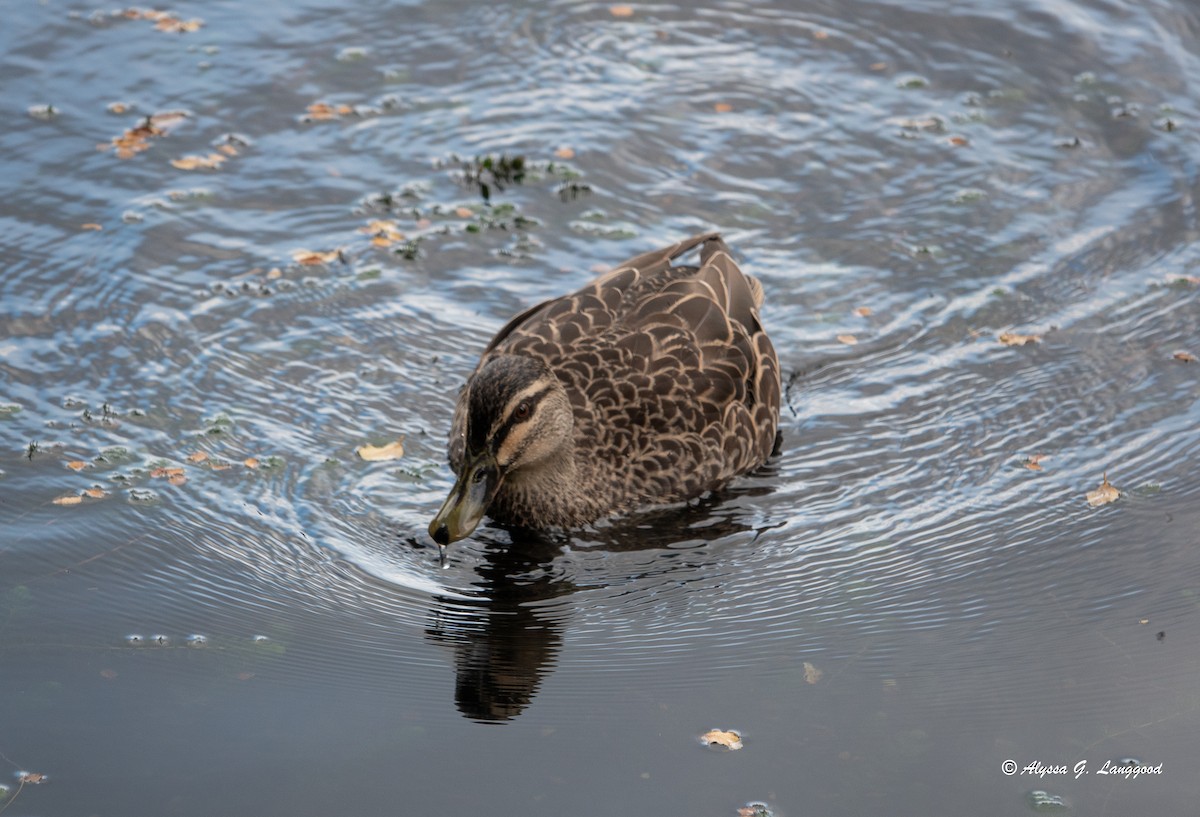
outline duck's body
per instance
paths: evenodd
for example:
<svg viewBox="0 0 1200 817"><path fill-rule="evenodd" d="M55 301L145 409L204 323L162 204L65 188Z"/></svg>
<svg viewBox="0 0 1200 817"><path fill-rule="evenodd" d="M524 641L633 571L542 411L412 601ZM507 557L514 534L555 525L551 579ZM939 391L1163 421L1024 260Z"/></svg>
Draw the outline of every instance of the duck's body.
<svg viewBox="0 0 1200 817"><path fill-rule="evenodd" d="M450 434L449 458L459 480L429 531L441 545L469 535L485 512L498 522L534 528L573 527L644 504L672 502L694 497L764 463L773 449L778 423L781 389L777 356L758 318L763 292L756 280L740 271L720 237L713 232L631 259L574 294L547 301L516 316L493 338L460 396ZM671 266L674 259L702 244L699 266Z"/></svg>

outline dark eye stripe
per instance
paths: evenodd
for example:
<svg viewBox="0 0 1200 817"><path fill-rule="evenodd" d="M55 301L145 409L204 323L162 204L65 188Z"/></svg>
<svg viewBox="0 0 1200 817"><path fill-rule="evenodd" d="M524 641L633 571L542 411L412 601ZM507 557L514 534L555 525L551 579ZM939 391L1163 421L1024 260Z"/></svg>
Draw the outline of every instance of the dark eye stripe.
<svg viewBox="0 0 1200 817"><path fill-rule="evenodd" d="M548 386L523 398L496 429L493 439L497 444L505 438L513 427L531 419L536 412L537 407L545 396L550 393L552 387ZM523 403L529 406L529 412L522 418L517 418L517 409Z"/></svg>

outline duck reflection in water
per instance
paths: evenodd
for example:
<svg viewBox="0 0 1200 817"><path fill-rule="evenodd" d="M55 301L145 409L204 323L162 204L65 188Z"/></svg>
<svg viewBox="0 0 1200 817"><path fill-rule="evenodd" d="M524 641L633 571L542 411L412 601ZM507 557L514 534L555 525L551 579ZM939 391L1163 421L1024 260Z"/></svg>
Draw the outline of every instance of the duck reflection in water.
<svg viewBox="0 0 1200 817"><path fill-rule="evenodd" d="M603 577L572 575L572 564L559 559L566 545L611 553L662 550L664 556L649 569L658 574L677 569L702 569L715 563L717 558L708 543L754 530L740 510L724 503L732 495L768 494L771 488L758 486L708 496L687 505L648 510L604 527L577 532L576 540L525 529L508 529L509 539L500 530L479 536L485 544L484 560L477 568L470 599L437 597L426 632L428 639L454 648L456 706L465 717L479 722L500 723L515 719L532 703L542 680L556 665L573 605L566 598L577 591L588 592L604 588L606 583L635 583L641 576L624 573Z"/></svg>

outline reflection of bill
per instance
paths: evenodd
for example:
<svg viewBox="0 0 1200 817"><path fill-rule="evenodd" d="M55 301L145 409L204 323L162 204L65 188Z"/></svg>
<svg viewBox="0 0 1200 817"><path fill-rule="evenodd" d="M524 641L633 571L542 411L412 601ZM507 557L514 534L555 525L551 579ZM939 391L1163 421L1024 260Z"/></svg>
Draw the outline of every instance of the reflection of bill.
<svg viewBox="0 0 1200 817"><path fill-rule="evenodd" d="M455 652L455 700L460 713L473 720L494 723L510 720L520 715L533 699L542 677L552 669L562 644L561 608L536 604L575 591L572 583L553 579L548 571L538 569L538 548L521 549L520 555L506 547L489 552L489 560L479 569L480 579L474 586L481 591L478 600L437 599L426 634L431 640L452 645Z"/></svg>

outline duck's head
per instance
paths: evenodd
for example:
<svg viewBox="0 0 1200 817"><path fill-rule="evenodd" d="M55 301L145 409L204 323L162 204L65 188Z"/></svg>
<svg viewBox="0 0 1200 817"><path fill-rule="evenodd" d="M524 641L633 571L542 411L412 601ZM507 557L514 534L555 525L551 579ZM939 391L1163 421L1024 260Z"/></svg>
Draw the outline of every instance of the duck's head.
<svg viewBox="0 0 1200 817"><path fill-rule="evenodd" d="M518 355L501 355L490 359L471 377L461 401L465 410L465 422L462 427L462 455L453 489L429 527L430 536L442 547L472 534L506 479L512 479L514 472L536 469L571 449L573 417L569 400L559 380L547 366L538 360Z"/></svg>

